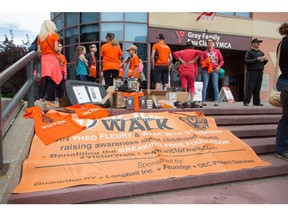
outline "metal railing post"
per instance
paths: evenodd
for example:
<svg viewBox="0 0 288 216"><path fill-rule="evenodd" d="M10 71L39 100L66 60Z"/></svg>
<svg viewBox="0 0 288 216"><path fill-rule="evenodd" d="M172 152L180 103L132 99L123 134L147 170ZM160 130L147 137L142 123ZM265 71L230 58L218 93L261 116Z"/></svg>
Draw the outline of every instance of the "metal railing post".
<svg viewBox="0 0 288 216"><path fill-rule="evenodd" d="M34 106L34 83L28 91L27 94L27 99L28 107L30 107ZM33 68L34 69L33 61L30 61L30 62L27 66L26 68L27 80L32 80L34 82Z"/></svg>

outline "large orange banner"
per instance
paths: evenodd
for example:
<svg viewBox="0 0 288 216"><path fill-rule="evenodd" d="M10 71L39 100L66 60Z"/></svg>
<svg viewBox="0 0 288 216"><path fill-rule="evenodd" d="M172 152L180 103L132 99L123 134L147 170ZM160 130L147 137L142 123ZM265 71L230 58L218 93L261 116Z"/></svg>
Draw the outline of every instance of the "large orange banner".
<svg viewBox="0 0 288 216"><path fill-rule="evenodd" d="M77 185L92 184L103 184L117 182L126 182L161 179L167 178L229 171L269 165L269 163L260 160L250 147L227 130L218 128L213 118L207 117L199 112L171 113L164 112L160 113L134 113L95 120L77 120L80 124L85 125L87 129L73 136L61 139L49 145L44 145L40 139L35 135L28 158L24 161L21 181L13 193L23 193L58 189Z"/></svg>

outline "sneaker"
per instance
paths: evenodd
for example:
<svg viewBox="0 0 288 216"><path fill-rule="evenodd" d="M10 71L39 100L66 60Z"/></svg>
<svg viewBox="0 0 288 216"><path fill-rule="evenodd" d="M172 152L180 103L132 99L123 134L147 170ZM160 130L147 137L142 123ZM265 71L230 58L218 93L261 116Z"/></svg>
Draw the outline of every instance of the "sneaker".
<svg viewBox="0 0 288 216"><path fill-rule="evenodd" d="M207 106L207 104L208 103L204 102L203 101L202 106Z"/></svg>
<svg viewBox="0 0 288 216"><path fill-rule="evenodd" d="M275 153L275 157L286 160L288 160L288 153Z"/></svg>
<svg viewBox="0 0 288 216"><path fill-rule="evenodd" d="M51 101L47 101L47 107L59 107L59 104L57 104Z"/></svg>
<svg viewBox="0 0 288 216"><path fill-rule="evenodd" d="M245 106L249 106L249 103L245 103L244 101L243 105Z"/></svg>
<svg viewBox="0 0 288 216"><path fill-rule="evenodd" d="M216 102L215 101L214 106L219 106L218 102Z"/></svg>

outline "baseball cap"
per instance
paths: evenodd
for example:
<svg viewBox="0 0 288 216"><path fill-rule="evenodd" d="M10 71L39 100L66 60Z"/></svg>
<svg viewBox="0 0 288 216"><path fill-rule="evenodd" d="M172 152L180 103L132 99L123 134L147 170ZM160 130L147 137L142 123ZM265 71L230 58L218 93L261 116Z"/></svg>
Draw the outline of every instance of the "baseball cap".
<svg viewBox="0 0 288 216"><path fill-rule="evenodd" d="M160 34L155 38L158 38L164 40L165 38L166 37L162 34Z"/></svg>
<svg viewBox="0 0 288 216"><path fill-rule="evenodd" d="M109 38L107 37L114 39L115 38L115 34L110 32L109 31L106 35L106 38Z"/></svg>
<svg viewBox="0 0 288 216"><path fill-rule="evenodd" d="M133 45L131 45L128 47L129 48L125 50L128 51L132 49L135 50L137 50L137 46Z"/></svg>
<svg viewBox="0 0 288 216"><path fill-rule="evenodd" d="M259 38L254 38L251 43L262 43L264 41L259 39L257 39Z"/></svg>

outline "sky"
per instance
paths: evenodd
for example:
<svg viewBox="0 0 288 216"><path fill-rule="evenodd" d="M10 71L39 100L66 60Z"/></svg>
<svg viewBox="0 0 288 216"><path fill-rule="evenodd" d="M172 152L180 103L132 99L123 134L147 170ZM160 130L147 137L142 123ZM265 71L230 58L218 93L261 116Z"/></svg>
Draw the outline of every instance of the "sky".
<svg viewBox="0 0 288 216"><path fill-rule="evenodd" d="M10 30L14 31L13 32L14 38L14 43L20 45L22 45L22 40L27 41L26 37L26 33L28 35L30 39L30 43L32 42L39 33L42 22L47 19L50 19L50 13L48 12L34 12L30 13L24 12L1 12L0 15L0 41L3 41L5 39L4 35L7 35L9 39L10 37Z"/></svg>

